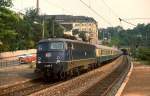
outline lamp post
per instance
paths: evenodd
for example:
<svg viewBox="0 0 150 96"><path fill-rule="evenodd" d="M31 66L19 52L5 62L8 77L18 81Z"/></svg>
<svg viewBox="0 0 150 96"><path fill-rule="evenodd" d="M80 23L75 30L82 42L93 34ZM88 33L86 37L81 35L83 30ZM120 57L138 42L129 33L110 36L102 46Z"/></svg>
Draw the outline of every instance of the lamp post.
<svg viewBox="0 0 150 96"><path fill-rule="evenodd" d="M45 31L45 22L43 17L42 24L36 21L32 22L35 24L40 24L42 27L42 39L44 39L45 35L44 37Z"/></svg>
<svg viewBox="0 0 150 96"><path fill-rule="evenodd" d="M54 25L55 21L53 19L52 24L52 38L56 37L54 35Z"/></svg>
<svg viewBox="0 0 150 96"><path fill-rule="evenodd" d="M42 25L42 39L44 39L45 27L44 29L45 23L44 19L43 18Z"/></svg>

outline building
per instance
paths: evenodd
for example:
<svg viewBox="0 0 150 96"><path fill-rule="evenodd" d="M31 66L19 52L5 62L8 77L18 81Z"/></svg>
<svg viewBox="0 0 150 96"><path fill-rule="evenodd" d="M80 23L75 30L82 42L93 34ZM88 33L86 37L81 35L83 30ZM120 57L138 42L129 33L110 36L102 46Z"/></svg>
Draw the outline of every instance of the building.
<svg viewBox="0 0 150 96"><path fill-rule="evenodd" d="M77 31L81 32L81 31L86 33L86 37L87 35L89 39L89 42L93 44L97 44L98 42L98 29L97 22L91 17L80 16L64 15L48 15L44 18L48 18L55 17L55 21L62 25L65 29L65 32L63 33L73 35L75 31Z"/></svg>

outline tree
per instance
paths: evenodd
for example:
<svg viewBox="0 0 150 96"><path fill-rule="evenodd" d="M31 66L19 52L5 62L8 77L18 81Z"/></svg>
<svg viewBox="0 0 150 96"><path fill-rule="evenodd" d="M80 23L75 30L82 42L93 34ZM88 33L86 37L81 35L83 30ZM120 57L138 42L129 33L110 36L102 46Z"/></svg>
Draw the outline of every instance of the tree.
<svg viewBox="0 0 150 96"><path fill-rule="evenodd" d="M81 39L82 37L82 40L87 42L88 41L89 42L90 41L90 37L86 35L89 34L88 32L84 31L79 31L78 29L74 29L73 31L73 35L78 35Z"/></svg>
<svg viewBox="0 0 150 96"><path fill-rule="evenodd" d="M5 7L11 7L12 3L11 0L1 0L0 3L0 40L2 43L0 50L1 51L14 50L15 44L14 45L15 39L18 33L16 32L15 27L18 23L19 21L19 16L12 11L11 11L7 8Z"/></svg>
<svg viewBox="0 0 150 96"><path fill-rule="evenodd" d="M12 5L12 0L0 0L0 7L11 7Z"/></svg>
<svg viewBox="0 0 150 96"><path fill-rule="evenodd" d="M56 37L60 38L63 37L64 33L64 30L60 24L59 24L55 21L55 17L51 17L53 18L47 19L45 23L47 24L45 24L46 26L46 34L48 34L50 35L46 37Z"/></svg>

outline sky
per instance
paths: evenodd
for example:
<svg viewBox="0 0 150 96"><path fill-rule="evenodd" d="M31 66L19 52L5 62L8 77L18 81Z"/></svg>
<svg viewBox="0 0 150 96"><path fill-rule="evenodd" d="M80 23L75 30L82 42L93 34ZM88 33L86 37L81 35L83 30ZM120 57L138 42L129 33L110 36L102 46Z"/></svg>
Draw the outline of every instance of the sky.
<svg viewBox="0 0 150 96"><path fill-rule="evenodd" d="M98 22L98 26L99 28L114 27L119 25L126 29L129 28L133 28L134 26L123 22L119 22L118 17L122 18L136 25L139 23L146 23L144 24L150 23L150 19L146 19L142 20L140 19L132 20L128 20L126 19L133 18L150 18L150 0L81 0L84 2L98 13L99 15L96 14L89 9L79 0L39 0L40 4L39 3L40 10L40 14L47 14L51 15L60 14L72 15L79 16L77 15L84 16L92 17ZM27 8L35 8L36 6L36 0L13 0L13 9L24 13Z"/></svg>

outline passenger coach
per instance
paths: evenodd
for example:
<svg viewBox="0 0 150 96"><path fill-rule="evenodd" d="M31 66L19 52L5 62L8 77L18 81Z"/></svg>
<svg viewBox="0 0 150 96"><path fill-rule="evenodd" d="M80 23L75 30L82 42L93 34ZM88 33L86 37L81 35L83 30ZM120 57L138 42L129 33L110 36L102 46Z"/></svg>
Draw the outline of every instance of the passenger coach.
<svg viewBox="0 0 150 96"><path fill-rule="evenodd" d="M101 63L112 60L120 56L122 53L121 51L115 48L110 47L101 45L96 45L96 53L97 63L99 67Z"/></svg>

